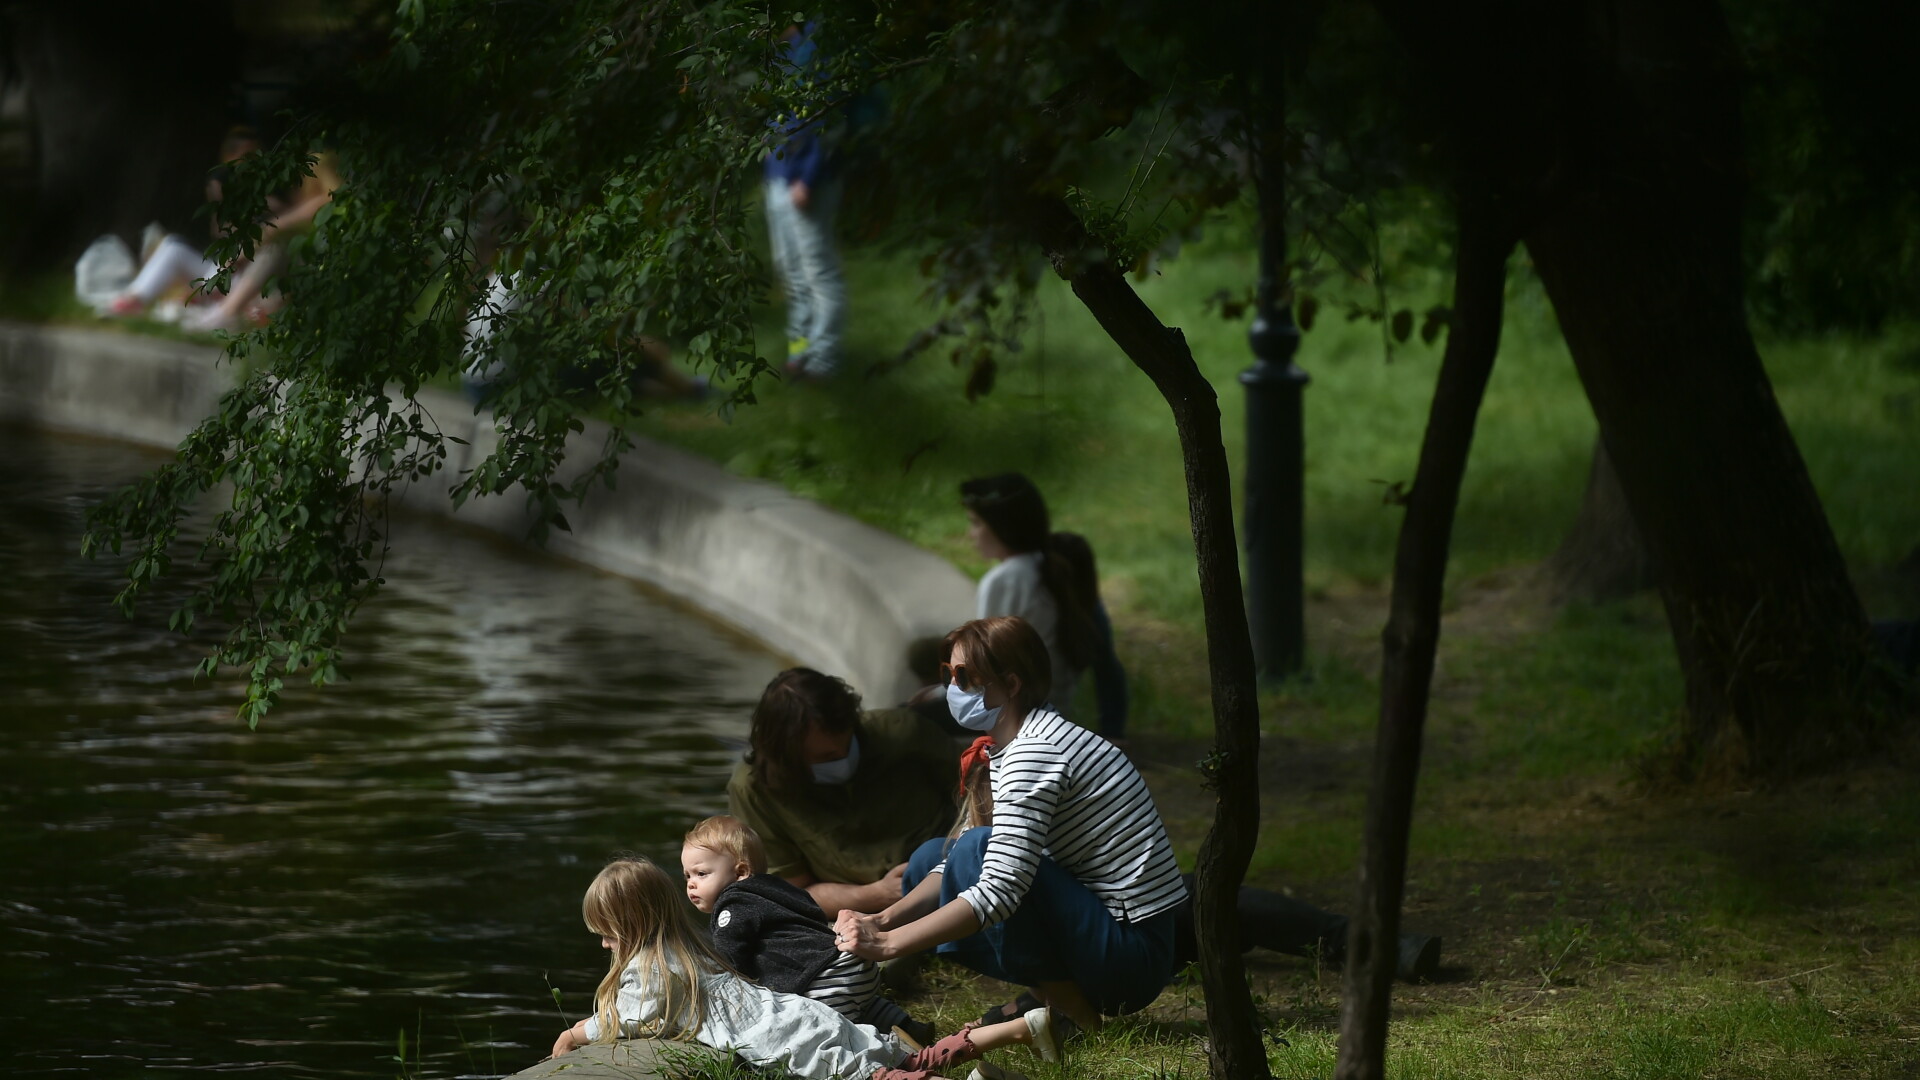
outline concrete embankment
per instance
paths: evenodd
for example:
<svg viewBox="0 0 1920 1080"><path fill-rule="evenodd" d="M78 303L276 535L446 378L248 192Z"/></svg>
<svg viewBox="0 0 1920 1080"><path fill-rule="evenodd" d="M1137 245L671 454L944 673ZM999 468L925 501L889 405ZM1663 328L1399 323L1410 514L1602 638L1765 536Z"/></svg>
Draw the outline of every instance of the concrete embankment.
<svg viewBox="0 0 1920 1080"><path fill-rule="evenodd" d="M554 554L659 587L808 666L844 676L873 703L897 701L914 687L905 665L905 645L916 637L943 633L972 614L972 583L936 555L770 485L733 476L707 460L640 438L618 467L615 488L593 490L582 507L566 509L572 532L553 532L544 546ZM0 324L0 419L172 450L215 406L231 379L214 348L103 331ZM446 496L447 487L495 444L489 419L456 394L428 390L419 399L443 432L468 443L449 446L449 470L406 491L404 505L521 540L527 536L528 514L519 494L476 500L455 512ZM568 443L568 462L585 463L605 443L606 426L591 422Z"/></svg>
<svg viewBox="0 0 1920 1080"><path fill-rule="evenodd" d="M719 1054L698 1044L637 1039L614 1044L594 1044L540 1063L512 1075L508 1080L635 1080L646 1077L687 1075L695 1059L706 1057L717 1058Z"/></svg>

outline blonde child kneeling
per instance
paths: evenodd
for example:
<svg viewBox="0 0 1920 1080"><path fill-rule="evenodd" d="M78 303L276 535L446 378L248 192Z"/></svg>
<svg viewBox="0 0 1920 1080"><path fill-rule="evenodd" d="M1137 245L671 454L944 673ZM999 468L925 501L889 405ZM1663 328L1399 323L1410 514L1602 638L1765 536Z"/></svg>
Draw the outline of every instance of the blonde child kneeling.
<svg viewBox="0 0 1920 1080"><path fill-rule="evenodd" d="M688 900L711 919L709 929L716 950L733 970L762 985L822 1001L853 1022L885 1032L897 1028L917 1046L934 1041L932 1025L912 1020L902 1008L880 994L881 975L875 962L839 950L832 921L806 891L766 871L767 859L760 836L736 817L721 815L702 820L684 838L681 858Z"/></svg>
<svg viewBox="0 0 1920 1080"><path fill-rule="evenodd" d="M851 1022L822 1002L757 986L730 969L701 934L680 899L681 884L651 860L633 857L613 860L595 877L583 900L583 921L611 954L609 971L595 993L595 1014L562 1032L552 1048L555 1057L595 1041L611 1041L620 1036L687 1040L734 1053L754 1065L780 1064L804 1080L919 1080L1013 1042L1030 1045L1047 1060L1058 1060L1059 1046L1051 1015L1044 1007L1003 1023L968 1028L914 1053L900 1039Z"/></svg>

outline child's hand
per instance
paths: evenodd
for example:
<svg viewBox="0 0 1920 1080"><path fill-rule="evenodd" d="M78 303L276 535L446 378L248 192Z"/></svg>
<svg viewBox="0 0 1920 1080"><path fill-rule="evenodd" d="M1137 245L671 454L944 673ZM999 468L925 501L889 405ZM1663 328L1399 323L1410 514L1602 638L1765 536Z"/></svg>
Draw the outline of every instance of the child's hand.
<svg viewBox="0 0 1920 1080"><path fill-rule="evenodd" d="M585 1021L584 1020L562 1032L555 1043L550 1057L557 1057L585 1045L587 1041L584 1032Z"/></svg>

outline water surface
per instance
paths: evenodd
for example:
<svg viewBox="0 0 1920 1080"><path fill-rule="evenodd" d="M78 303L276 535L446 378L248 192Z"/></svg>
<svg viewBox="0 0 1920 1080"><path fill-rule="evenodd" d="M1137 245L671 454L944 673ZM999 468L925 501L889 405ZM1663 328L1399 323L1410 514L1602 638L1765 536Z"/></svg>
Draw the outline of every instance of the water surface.
<svg viewBox="0 0 1920 1080"><path fill-rule="evenodd" d="M692 821L718 809L753 699L780 662L746 641L627 582L422 519L397 521L386 592L360 615L345 685L297 692L251 733L235 716L242 683L230 674L195 682L196 646L167 633L164 602L125 622L109 605L120 571L77 556L83 507L160 459L136 449L0 428L0 648L0 1035L14 1076L233 1073L284 1076L395 1076L396 1032L408 1031L410 1067L425 1076L494 1075L522 1069L544 1054L563 1023L582 1016L605 960L579 922L579 893L608 854L630 850L677 861L678 837ZM564 992L557 1012L547 982Z"/></svg>

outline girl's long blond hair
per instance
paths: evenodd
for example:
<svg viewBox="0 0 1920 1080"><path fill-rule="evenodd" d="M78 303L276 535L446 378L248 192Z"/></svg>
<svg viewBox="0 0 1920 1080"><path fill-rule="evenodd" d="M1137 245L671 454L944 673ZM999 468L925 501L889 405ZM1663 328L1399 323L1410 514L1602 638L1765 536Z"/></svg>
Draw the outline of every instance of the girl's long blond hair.
<svg viewBox="0 0 1920 1080"><path fill-rule="evenodd" d="M691 921L682 883L648 858L633 856L613 859L596 875L581 903L584 922L590 931L614 940L609 969L596 990L594 1004L602 1041L612 1042L624 1031L618 1012L618 995L624 971L638 959L640 991L658 998L658 1019L650 1028L633 1033L647 1037L690 1038L704 1023L706 1012L701 975L730 969Z"/></svg>
<svg viewBox="0 0 1920 1080"><path fill-rule="evenodd" d="M949 842L956 840L969 829L992 825L992 796L990 776L990 760L983 754L975 754L970 747L969 753L962 756L960 764L961 774L959 789L961 800L957 818L947 837Z"/></svg>

